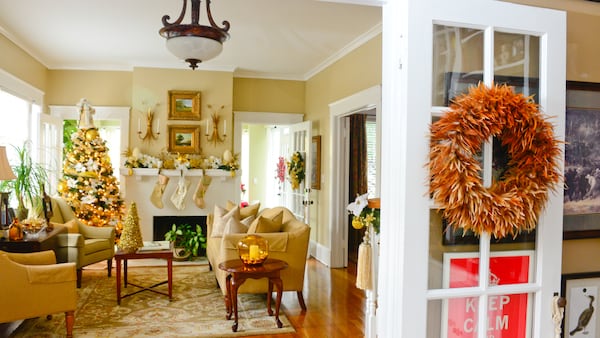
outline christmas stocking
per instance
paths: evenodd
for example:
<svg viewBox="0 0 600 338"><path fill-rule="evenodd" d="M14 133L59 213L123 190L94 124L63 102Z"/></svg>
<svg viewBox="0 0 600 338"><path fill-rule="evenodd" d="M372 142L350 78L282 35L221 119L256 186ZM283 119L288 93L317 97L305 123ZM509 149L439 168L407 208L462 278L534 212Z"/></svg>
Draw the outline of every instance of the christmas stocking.
<svg viewBox="0 0 600 338"><path fill-rule="evenodd" d="M171 201L178 210L182 210L185 209L185 205L184 201L187 194L190 183L189 179L188 181L184 176L181 176L179 180L178 185L175 191L171 197L170 199Z"/></svg>
<svg viewBox="0 0 600 338"><path fill-rule="evenodd" d="M212 180L212 178L208 176L203 175L199 181L199 182L193 197L195 203L199 208L204 209L205 207L205 201L204 199L205 193Z"/></svg>
<svg viewBox="0 0 600 338"><path fill-rule="evenodd" d="M158 179L153 190L152 195L151 193L150 199L153 205L160 209L164 207L162 200L163 195L167 185L169 181L169 177L161 174L159 174Z"/></svg>

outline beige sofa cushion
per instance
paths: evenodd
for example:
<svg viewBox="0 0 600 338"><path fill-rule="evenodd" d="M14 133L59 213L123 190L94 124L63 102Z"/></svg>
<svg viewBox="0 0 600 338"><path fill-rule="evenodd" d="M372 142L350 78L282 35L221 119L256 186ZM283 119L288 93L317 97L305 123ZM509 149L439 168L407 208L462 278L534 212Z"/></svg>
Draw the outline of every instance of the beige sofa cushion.
<svg viewBox="0 0 600 338"><path fill-rule="evenodd" d="M225 231L226 225L227 227L227 222L231 219L240 220L240 214L239 209L237 206L232 209L228 211L228 210L217 205L215 205L214 211L213 228L212 232L211 237L221 237Z"/></svg>
<svg viewBox="0 0 600 338"><path fill-rule="evenodd" d="M260 208L260 203L254 203L256 204L249 205L240 209L240 217L241 219L245 219L248 217L253 216L251 217L256 217ZM227 201L226 210L230 210L237 206L237 204L229 200Z"/></svg>
<svg viewBox="0 0 600 338"><path fill-rule="evenodd" d="M257 219L252 223L247 233L257 233L280 232L283 220L283 212L280 211L274 214L263 214L259 215Z"/></svg>
<svg viewBox="0 0 600 338"><path fill-rule="evenodd" d="M223 233L223 234L240 233L245 233L248 231L249 225L245 223L244 222L244 221L237 220L233 218L230 218L227 222L227 224Z"/></svg>
<svg viewBox="0 0 600 338"><path fill-rule="evenodd" d="M62 224L53 222L50 222L51 225L61 225L66 227L69 234L70 233L79 233L79 224L77 220L75 219L71 219L71 220L66 222Z"/></svg>

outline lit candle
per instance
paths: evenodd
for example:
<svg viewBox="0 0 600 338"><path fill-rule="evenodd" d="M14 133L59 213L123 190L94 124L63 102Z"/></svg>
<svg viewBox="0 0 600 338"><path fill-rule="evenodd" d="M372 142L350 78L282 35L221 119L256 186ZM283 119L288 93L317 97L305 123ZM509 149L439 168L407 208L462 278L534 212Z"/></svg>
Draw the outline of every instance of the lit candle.
<svg viewBox="0 0 600 338"><path fill-rule="evenodd" d="M259 249L258 245L250 245L249 248L249 259L252 260L258 260L259 258Z"/></svg>
<svg viewBox="0 0 600 338"><path fill-rule="evenodd" d="M158 118L157 123L156 133L159 133L160 123L160 118L159 120Z"/></svg>
<svg viewBox="0 0 600 338"><path fill-rule="evenodd" d="M224 119L223 136L224 135L226 135L226 128L227 130L226 125L226 119Z"/></svg>
<svg viewBox="0 0 600 338"><path fill-rule="evenodd" d="M208 137L209 133L209 124L210 120L208 118L206 121L206 133L205 133Z"/></svg>
<svg viewBox="0 0 600 338"><path fill-rule="evenodd" d="M138 132L141 132L141 121L138 117Z"/></svg>

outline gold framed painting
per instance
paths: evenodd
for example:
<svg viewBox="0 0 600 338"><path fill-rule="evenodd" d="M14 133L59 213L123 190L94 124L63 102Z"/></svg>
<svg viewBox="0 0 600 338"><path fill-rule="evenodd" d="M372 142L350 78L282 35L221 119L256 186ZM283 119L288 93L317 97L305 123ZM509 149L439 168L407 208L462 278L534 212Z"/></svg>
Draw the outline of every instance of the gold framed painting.
<svg viewBox="0 0 600 338"><path fill-rule="evenodd" d="M187 154L200 153L200 127L196 125L168 125L168 151L174 153L185 153Z"/></svg>
<svg viewBox="0 0 600 338"><path fill-rule="evenodd" d="M188 91L172 90L168 92L169 94L169 109L168 120L201 120L201 110L200 91Z"/></svg>

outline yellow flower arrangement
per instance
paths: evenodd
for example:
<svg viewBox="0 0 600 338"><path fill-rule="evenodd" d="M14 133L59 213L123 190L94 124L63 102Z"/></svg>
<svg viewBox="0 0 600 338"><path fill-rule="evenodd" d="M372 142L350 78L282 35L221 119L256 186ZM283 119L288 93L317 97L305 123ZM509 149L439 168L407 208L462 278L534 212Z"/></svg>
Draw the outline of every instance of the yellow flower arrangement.
<svg viewBox="0 0 600 338"><path fill-rule="evenodd" d="M373 226L376 233L379 233L380 223L380 209L376 208L372 208L368 207L369 203L368 194L364 194L356 197L355 201L347 206L347 211L353 215L352 221L352 225L355 229L359 230L365 227Z"/></svg>
<svg viewBox="0 0 600 338"><path fill-rule="evenodd" d="M300 152L296 151L291 155L291 160L287 162L289 179L293 190L299 189L300 185L305 177L305 165L303 157Z"/></svg>

